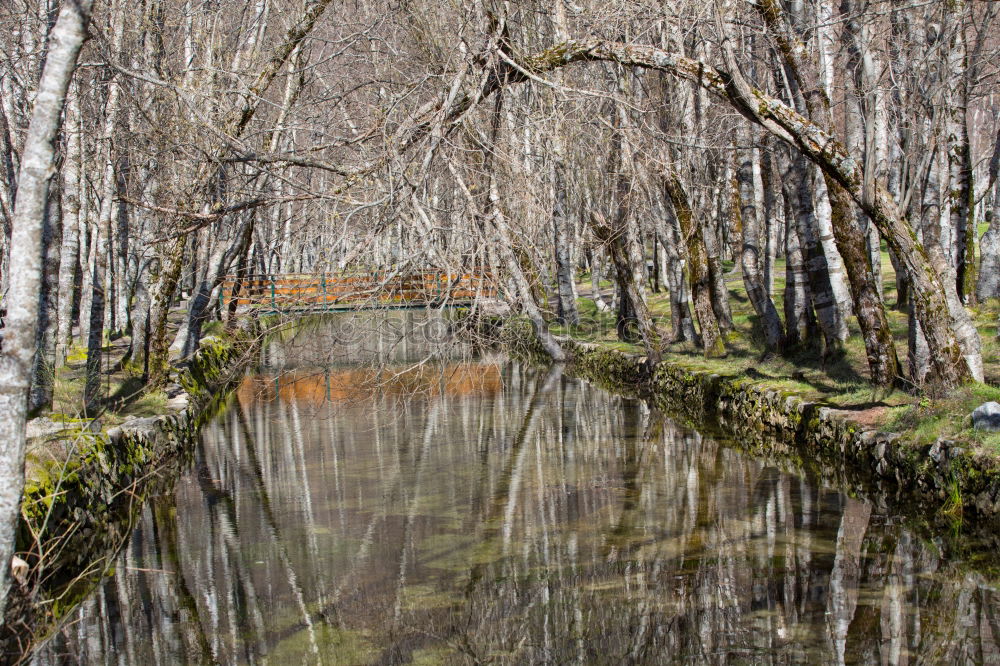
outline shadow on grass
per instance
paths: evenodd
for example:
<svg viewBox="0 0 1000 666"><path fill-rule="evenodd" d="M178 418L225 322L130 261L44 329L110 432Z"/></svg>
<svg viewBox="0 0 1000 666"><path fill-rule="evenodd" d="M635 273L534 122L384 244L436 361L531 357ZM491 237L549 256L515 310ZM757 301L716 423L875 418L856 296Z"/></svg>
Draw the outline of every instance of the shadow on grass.
<svg viewBox="0 0 1000 666"><path fill-rule="evenodd" d="M789 362L799 367L815 370L822 372L834 382L845 384L858 384L867 383L867 378L851 365L849 358L845 350L836 350L823 356L816 347L800 347L787 350L783 356Z"/></svg>
<svg viewBox="0 0 1000 666"><path fill-rule="evenodd" d="M125 378L114 393L108 396L104 401L104 407L112 411L120 412L142 395L146 384L145 380L142 377L134 376Z"/></svg>

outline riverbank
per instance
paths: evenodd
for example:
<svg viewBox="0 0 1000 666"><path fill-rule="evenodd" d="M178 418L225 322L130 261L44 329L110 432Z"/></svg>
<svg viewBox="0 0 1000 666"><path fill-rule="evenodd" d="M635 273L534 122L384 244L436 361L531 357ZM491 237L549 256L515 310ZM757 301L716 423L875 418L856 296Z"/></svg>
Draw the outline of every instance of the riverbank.
<svg viewBox="0 0 1000 666"><path fill-rule="evenodd" d="M982 654L996 654L988 623L997 605L997 542L964 532L955 535L868 488L862 494L776 456L744 454L714 427L691 429L666 412L604 390L555 366L540 368L473 345L445 328L450 313L397 311L332 317L268 338L267 349L227 408L201 430L195 456L170 490L148 501L110 576L62 623L62 631L31 657L39 664L100 664L126 654L130 663L243 662L457 663L494 656L507 663L698 660L709 654L736 661L832 662L836 627L848 628L849 662L869 662L891 632L878 617L915 618L897 640L922 654L945 654L946 646L967 644L962 627L984 626ZM637 652L636 626L663 641ZM857 608L830 613L847 594L860 599ZM705 626L721 639L704 648Z"/></svg>
<svg viewBox="0 0 1000 666"><path fill-rule="evenodd" d="M848 319L848 337L835 349L824 349L818 335L810 343L776 353L766 349L759 320L748 297L739 267L727 262L725 281L729 296L731 327L723 329L726 356L707 358L699 346L689 341L668 340L665 332L672 330L672 313L668 294L664 289L647 291L648 305L659 330L666 336L661 345L662 359L699 373L741 376L757 385L797 396L806 401L850 413L850 419L863 426L903 433L922 444L932 445L939 438L963 440L1000 459L1000 434L975 430L968 415L983 402L1000 401L1000 339L997 334L1000 299L968 305L967 309L981 337L984 382L944 394L928 393L927 387L889 390L873 388L869 382L866 350L856 320ZM642 346L618 340L615 312L599 308L592 298L577 299L580 323L573 326L551 325L554 334L634 354L645 354ZM887 319L899 360L906 365L909 327L905 304L898 299L895 271L887 253L883 251L880 272ZM778 312L784 310L785 264L780 259L775 263L772 296ZM580 295L593 295L589 279L576 285ZM612 302L611 283L602 281L604 302Z"/></svg>
<svg viewBox="0 0 1000 666"><path fill-rule="evenodd" d="M571 372L615 392L648 397L661 407L699 424L716 424L743 447L760 454L791 456L835 470L851 469L849 476L892 485L903 491L912 493L932 509L954 520L992 521L1000 517L1000 459L991 450L972 441L939 436L930 443L907 432L894 432L857 420L853 411L832 407L756 380L740 370L728 373L703 371L668 359L650 368L643 355L563 337L558 340L567 354ZM487 337L505 348L511 355L537 363L550 362L527 322L517 319L483 329ZM936 406L932 400L925 408L932 413Z"/></svg>
<svg viewBox="0 0 1000 666"><path fill-rule="evenodd" d="M250 323L236 330L203 338L198 353L175 373L175 382L167 387L159 415L131 417L103 429L93 421L65 419L61 424L51 419L44 429L35 424L36 437L29 440L25 472L26 480L18 538L18 555L26 564L14 582L0 641L0 654L23 654L25 641L34 642L40 627L45 634L103 575L112 557L128 539L134 519L145 500L168 487L192 450L191 445L200 426L213 415L256 356L261 337L256 325Z"/></svg>

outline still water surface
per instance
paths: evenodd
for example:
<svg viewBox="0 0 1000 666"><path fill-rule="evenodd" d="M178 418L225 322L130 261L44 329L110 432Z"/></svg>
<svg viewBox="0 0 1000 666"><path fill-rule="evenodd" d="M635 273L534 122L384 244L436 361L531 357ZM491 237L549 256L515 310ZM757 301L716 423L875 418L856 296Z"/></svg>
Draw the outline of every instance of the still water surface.
<svg viewBox="0 0 1000 666"><path fill-rule="evenodd" d="M169 493L147 505L113 575L86 601L57 637L36 654L37 663L461 664L466 663L999 663L1000 601L991 567L943 552L941 544L911 531L903 520L809 478L790 474L679 424L636 400L620 398L568 376L475 354L458 344L440 351L443 330L402 314L394 336L371 338L335 320L271 344L259 372L247 377L227 410L205 429L192 466Z"/></svg>

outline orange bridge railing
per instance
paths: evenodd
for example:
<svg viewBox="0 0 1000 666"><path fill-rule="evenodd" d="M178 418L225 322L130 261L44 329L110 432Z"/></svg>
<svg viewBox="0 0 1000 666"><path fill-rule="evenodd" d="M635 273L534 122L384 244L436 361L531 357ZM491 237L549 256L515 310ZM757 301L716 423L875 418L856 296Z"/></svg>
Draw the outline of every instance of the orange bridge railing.
<svg viewBox="0 0 1000 666"><path fill-rule="evenodd" d="M396 307L468 306L478 298L493 298L497 295L493 278L481 272L449 272L431 269L405 273L379 272L353 272L304 274L229 276L223 282L219 297L222 308L251 308L273 312L310 311L334 311L373 308Z"/></svg>

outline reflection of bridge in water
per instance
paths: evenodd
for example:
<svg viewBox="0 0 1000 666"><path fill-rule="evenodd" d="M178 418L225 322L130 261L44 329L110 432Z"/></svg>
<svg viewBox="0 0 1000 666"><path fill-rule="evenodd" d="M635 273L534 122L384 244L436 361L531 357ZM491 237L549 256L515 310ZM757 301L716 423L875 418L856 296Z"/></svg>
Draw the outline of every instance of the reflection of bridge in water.
<svg viewBox="0 0 1000 666"><path fill-rule="evenodd" d="M329 402L353 404L388 396L404 399L421 396L427 399L475 397L486 398L498 394L503 387L499 364L493 363L457 362L410 367L337 369L329 367L297 370L266 375L247 376L237 390L239 401L244 407L271 402L278 398L286 402L295 401L315 408Z"/></svg>
<svg viewBox="0 0 1000 666"><path fill-rule="evenodd" d="M493 277L479 271L453 272L430 269L404 273L388 272L348 272L303 274L228 276L223 283L219 298L223 309L231 307L277 313L339 311L384 308L458 307L471 305L477 298L495 298L496 289Z"/></svg>

